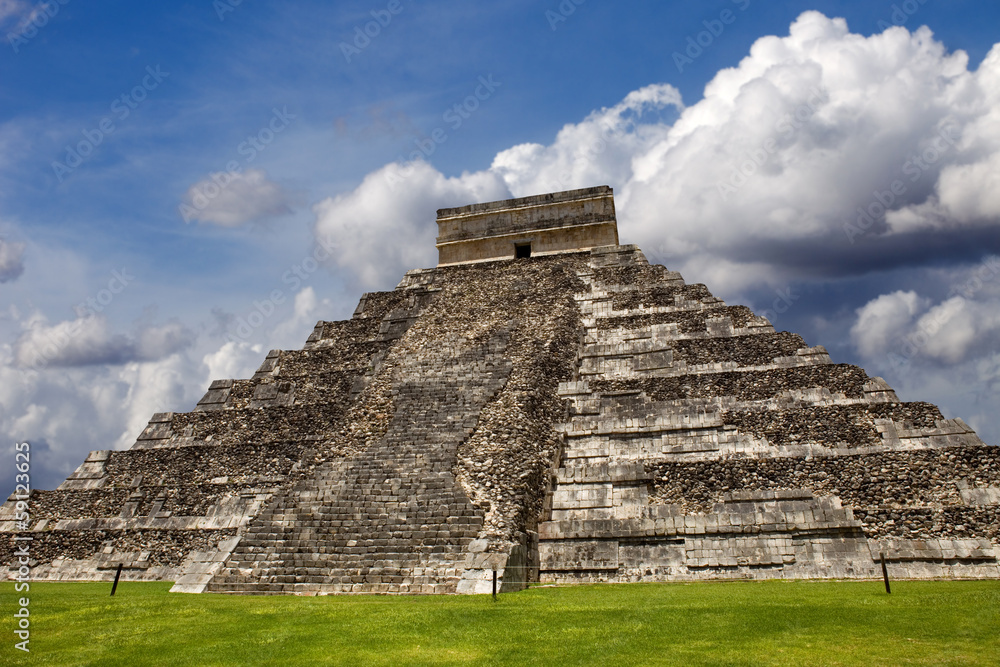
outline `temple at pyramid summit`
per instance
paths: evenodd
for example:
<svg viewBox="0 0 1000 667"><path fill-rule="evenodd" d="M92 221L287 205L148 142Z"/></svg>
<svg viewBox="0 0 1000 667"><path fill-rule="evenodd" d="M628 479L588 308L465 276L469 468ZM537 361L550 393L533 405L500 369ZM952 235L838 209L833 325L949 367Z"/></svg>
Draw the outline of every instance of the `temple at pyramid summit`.
<svg viewBox="0 0 1000 667"><path fill-rule="evenodd" d="M393 291L365 293L351 319L319 322L300 350L271 350L251 379L216 379L191 413L155 413L130 449L94 451L56 491L35 490L20 505L13 495L0 510L2 562L15 578L17 545L30 538L31 578L37 580L111 580L121 565L123 580L174 581L173 591L245 594L487 593L495 573L501 591L515 591L533 582L622 582L725 579L880 577L882 555L892 578L1000 578L1000 448L986 444L960 419L924 402L902 402L886 382L853 365L834 363L825 349L774 327L745 306L729 305L664 266L651 265L635 245L620 245L612 188L597 187L438 210L438 266L408 271Z"/></svg>

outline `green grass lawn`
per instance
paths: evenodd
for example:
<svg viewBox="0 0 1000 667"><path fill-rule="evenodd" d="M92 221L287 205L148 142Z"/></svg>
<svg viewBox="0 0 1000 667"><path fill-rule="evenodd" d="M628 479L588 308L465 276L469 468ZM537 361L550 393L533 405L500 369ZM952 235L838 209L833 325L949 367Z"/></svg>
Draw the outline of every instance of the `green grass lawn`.
<svg viewBox="0 0 1000 667"><path fill-rule="evenodd" d="M885 595L881 582L800 582L773 581L544 587L502 596L495 602L488 596L434 596L264 597L168 594L169 583L122 583L112 599L109 584L35 583L30 589L31 654L13 649L17 595L11 582L0 585L2 642L0 665L186 665L437 664L605 664L753 665L762 664L827 665L1000 665L1000 582L893 582L893 595Z"/></svg>

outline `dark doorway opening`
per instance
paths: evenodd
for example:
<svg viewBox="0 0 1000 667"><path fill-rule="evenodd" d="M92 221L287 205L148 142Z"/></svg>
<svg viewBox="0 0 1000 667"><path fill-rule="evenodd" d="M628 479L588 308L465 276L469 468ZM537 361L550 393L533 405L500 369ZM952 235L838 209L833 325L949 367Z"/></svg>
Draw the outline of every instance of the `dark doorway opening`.
<svg viewBox="0 0 1000 667"><path fill-rule="evenodd" d="M519 259L523 258L527 258L531 257L531 243L526 243L524 244L515 244L515 258Z"/></svg>

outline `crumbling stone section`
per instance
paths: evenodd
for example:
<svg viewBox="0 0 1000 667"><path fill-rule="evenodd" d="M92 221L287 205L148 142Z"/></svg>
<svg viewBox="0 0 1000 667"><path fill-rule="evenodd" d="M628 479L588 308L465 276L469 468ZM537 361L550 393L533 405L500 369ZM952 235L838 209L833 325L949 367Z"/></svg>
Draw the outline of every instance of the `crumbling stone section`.
<svg viewBox="0 0 1000 667"><path fill-rule="evenodd" d="M864 388L869 379L864 370L844 363L818 366L807 366L760 371L739 371L695 374L666 377L649 377L609 380L594 380L589 383L592 390L602 394L629 392L642 392L655 401L664 401L731 396L740 401L757 401L773 398L784 392L813 388L825 388L832 392L842 394L847 398L861 398L864 394Z"/></svg>
<svg viewBox="0 0 1000 667"><path fill-rule="evenodd" d="M173 435L191 439L195 441L229 445L252 441L264 443L286 441L301 441L319 433L334 431L341 420L347 400L334 397L334 405L310 404L289 407L279 406L267 410L253 409L181 413L175 414L170 424L170 430Z"/></svg>
<svg viewBox="0 0 1000 667"><path fill-rule="evenodd" d="M793 356L798 351L806 347L802 338L796 334L785 332L779 332L740 337L677 340L672 347L675 363L682 361L690 366L720 363L732 363L741 366L767 365L773 363L776 358Z"/></svg>
<svg viewBox="0 0 1000 667"><path fill-rule="evenodd" d="M671 271L661 265L651 265L647 262L634 262L627 256L637 250L637 246L619 246L621 257L603 253L612 260L610 262L592 261L592 276L593 284L609 288L616 292L626 291L626 287L639 288L654 286L662 290L685 288L686 284L679 273Z"/></svg>
<svg viewBox="0 0 1000 667"><path fill-rule="evenodd" d="M139 477L147 485L166 486L170 487L205 483L224 476L229 484L255 482L263 478L285 477L302 457L304 444L299 442L273 442L267 444L259 443L222 446L183 447L163 450L133 450L109 452L104 471L104 487L131 487Z"/></svg>
<svg viewBox="0 0 1000 667"><path fill-rule="evenodd" d="M703 302L711 304L717 303L719 300L712 296L705 284L674 284L626 291L615 294L612 303L615 310L631 310L643 307L673 307L683 302Z"/></svg>
<svg viewBox="0 0 1000 667"><path fill-rule="evenodd" d="M891 420L909 429L918 428L931 429L944 419L937 407L926 403L884 403L880 404L818 406L797 409L779 410L726 411L722 416L722 423L736 427L742 432L765 438L774 446L812 443L843 448L854 448L879 445L883 438L876 425L876 419Z"/></svg>
<svg viewBox="0 0 1000 667"><path fill-rule="evenodd" d="M702 310L677 310L636 315L601 318L598 323L598 329L639 329L658 324L677 324L681 334L703 334L708 332L708 320L715 318L728 318L735 329L746 328L755 317L752 311L745 306L722 306L720 307L708 307ZM614 302L616 308L625 304L618 302Z"/></svg>
<svg viewBox="0 0 1000 667"><path fill-rule="evenodd" d="M36 567L40 564L49 564L56 560L80 560L92 557L101 549L110 549L117 552L137 553L148 552L148 558L144 559L149 566L178 567L192 549L208 549L212 544L235 534L235 529L196 532L160 530L142 531L101 530L91 531L74 531L67 533L60 531L42 531L33 534L34 539L31 545L31 555ZM0 543L0 558L9 563L13 553L13 544L5 540ZM44 575L43 569L38 574Z"/></svg>
<svg viewBox="0 0 1000 667"><path fill-rule="evenodd" d="M36 490L31 495L29 503L30 516L37 520L46 520L71 519L93 517L113 517L119 515L132 494L132 490L125 488L73 491L52 491Z"/></svg>
<svg viewBox="0 0 1000 667"><path fill-rule="evenodd" d="M651 503L680 508L694 514L708 513L729 494L811 488L817 496L836 497L854 512L866 537L873 540L900 539L930 542L940 539L979 539L1000 546L1000 505L970 506L968 501L981 489L1000 489L1000 448L983 446L832 457L783 457L759 459L726 459L692 462L658 462L650 465L647 471L654 481ZM908 557L907 562L921 560Z"/></svg>
<svg viewBox="0 0 1000 667"><path fill-rule="evenodd" d="M939 538L958 539L979 539L995 545L1000 545L1000 509L994 507L947 507L942 509L913 507L901 508L869 507L858 508L857 511L866 535L872 539L899 538L931 541Z"/></svg>
<svg viewBox="0 0 1000 667"><path fill-rule="evenodd" d="M386 342L374 341L364 341L349 345L330 345L322 346L316 345L307 350L282 352L279 363L281 377L289 379L307 377L311 377L319 370L326 372L335 371L365 371L374 355L385 352L389 346Z"/></svg>
<svg viewBox="0 0 1000 667"><path fill-rule="evenodd" d="M937 509L968 506L961 493L967 489L1000 488L1000 448L989 446L970 446L949 448L839 456L778 457L756 458L735 457L698 461L649 461L646 470L655 484L651 502L678 506L692 512L706 512L726 494L735 491L755 491L808 488L820 496L838 496L845 505L856 508L881 508L895 512L909 508L922 509Z"/></svg>

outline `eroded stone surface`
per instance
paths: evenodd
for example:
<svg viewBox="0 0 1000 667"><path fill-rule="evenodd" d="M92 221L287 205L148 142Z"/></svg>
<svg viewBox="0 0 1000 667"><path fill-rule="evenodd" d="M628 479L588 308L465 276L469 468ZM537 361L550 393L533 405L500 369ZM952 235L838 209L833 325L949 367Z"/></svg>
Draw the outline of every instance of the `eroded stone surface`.
<svg viewBox="0 0 1000 667"><path fill-rule="evenodd" d="M876 577L875 561L885 552L893 577L997 577L999 449L984 445L961 419L947 420L933 404L901 402L881 378L869 378L860 367L832 363L823 348L810 348L796 334L778 333L748 310L725 307L701 285L686 286L679 275L648 264L638 250L622 247L592 253L589 273L580 275L589 288L577 295L585 327L577 380L560 385L560 393L570 401L569 417L559 426L567 438L544 521L539 525L541 580L563 582L795 577Z"/></svg>
<svg viewBox="0 0 1000 667"><path fill-rule="evenodd" d="M13 498L0 509L0 560L11 563L15 535L32 537L32 579L109 580L120 563L127 579L176 581L175 591L247 593L489 593L495 569L501 591L515 590L528 581L622 581L789 577L870 577L882 552L894 577L997 577L1000 512L1000 449L985 445L961 419L948 419L932 404L901 401L884 381L848 364L833 364L828 354L740 306L730 306L662 266L650 266L636 246L611 246L524 259L465 263L410 271L394 291L365 294L351 320L318 323L302 350L270 351L252 378L216 380L192 413L156 413L129 451L94 451L57 490L32 492L27 523L19 522ZM604 191L584 208L608 225ZM488 228L499 208L464 211Z"/></svg>

